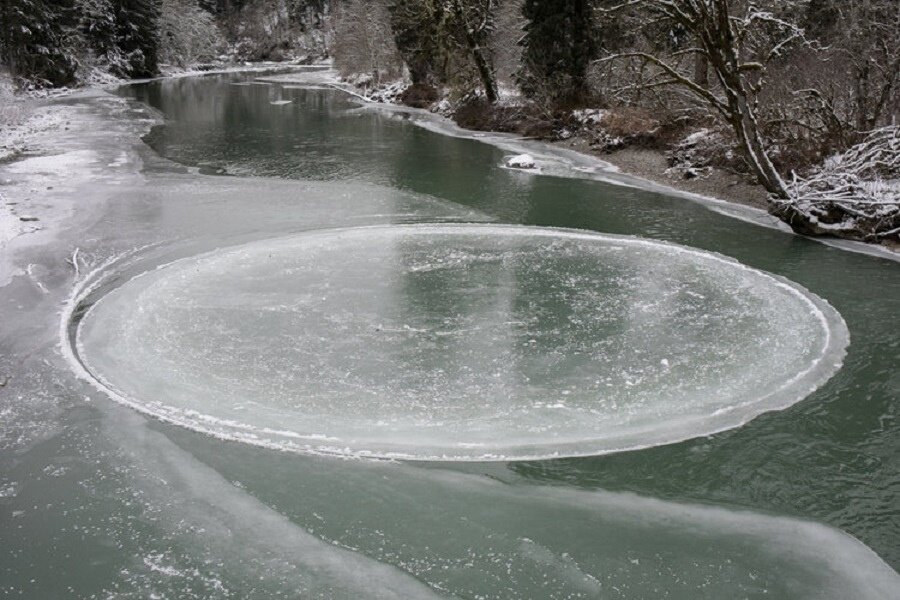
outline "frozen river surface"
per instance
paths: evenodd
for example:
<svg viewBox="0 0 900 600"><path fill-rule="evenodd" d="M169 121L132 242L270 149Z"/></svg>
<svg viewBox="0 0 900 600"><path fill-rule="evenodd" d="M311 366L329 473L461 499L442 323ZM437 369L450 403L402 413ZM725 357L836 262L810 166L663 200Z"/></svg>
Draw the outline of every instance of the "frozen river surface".
<svg viewBox="0 0 900 600"><path fill-rule="evenodd" d="M421 114L360 108L336 91L249 82L249 74L153 82L61 101L66 127L37 139L30 154L0 166L1 210L27 231L3 244L0 264L0 597L35 598L780 598L895 598L900 585L899 422L900 270L896 262L839 250L753 223L671 196L602 182L617 177L588 159L505 138L465 139ZM541 175L501 168L506 153L528 151L539 163ZM412 458L416 462L359 460L363 454Z"/></svg>
<svg viewBox="0 0 900 600"><path fill-rule="evenodd" d="M492 225L391 225L314 232L248 244L181 260L142 274L100 298L83 319L76 341L80 360L111 395L152 415L214 435L276 448L394 458L494 460L596 454L668 443L739 425L761 412L787 406L802 398L838 369L848 337L842 319L829 305L785 282L717 256L659 242L563 230Z"/></svg>

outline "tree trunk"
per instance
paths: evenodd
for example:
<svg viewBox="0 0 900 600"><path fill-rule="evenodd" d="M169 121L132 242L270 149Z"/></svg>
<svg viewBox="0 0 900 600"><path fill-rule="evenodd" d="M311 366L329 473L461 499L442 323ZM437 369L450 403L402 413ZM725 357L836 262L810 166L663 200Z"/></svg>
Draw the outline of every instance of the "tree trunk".
<svg viewBox="0 0 900 600"><path fill-rule="evenodd" d="M709 16L707 26L701 28L699 37L715 73L724 90L728 104L728 119L760 184L775 198L788 199L787 187L768 156L755 113L750 104L742 76L734 32L733 32L726 0L717 0L717 13L713 16Z"/></svg>
<svg viewBox="0 0 900 600"><path fill-rule="evenodd" d="M497 101L498 96L494 74L487 60L481 47L477 44L471 46L473 40L470 39L470 46L485 92L487 100L492 104Z"/></svg>
<svg viewBox="0 0 900 600"><path fill-rule="evenodd" d="M570 100L578 104L584 103L590 94L587 78L587 69L594 52L592 36L592 8L588 0L574 0L570 6L571 20L570 24L572 40L571 47L571 56L569 60L570 92L569 91Z"/></svg>
<svg viewBox="0 0 900 600"><path fill-rule="evenodd" d="M695 56L694 61L694 69L693 82L701 86L706 87L709 85L709 62L704 54L698 52Z"/></svg>
<svg viewBox="0 0 900 600"><path fill-rule="evenodd" d="M466 43L472 55L473 59L484 89L487 100L492 104L496 102L498 97L496 82L492 67L485 54L483 49L476 38L460 0L455 0L452 5L457 18L463 29Z"/></svg>

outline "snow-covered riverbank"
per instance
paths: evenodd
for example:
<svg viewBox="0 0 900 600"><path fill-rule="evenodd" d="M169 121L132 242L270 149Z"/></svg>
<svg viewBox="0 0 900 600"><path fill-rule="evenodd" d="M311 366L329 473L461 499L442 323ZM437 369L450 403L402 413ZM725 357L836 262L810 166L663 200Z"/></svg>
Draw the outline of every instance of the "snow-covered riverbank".
<svg viewBox="0 0 900 600"><path fill-rule="evenodd" d="M662 162L661 156L646 156L630 154L598 156L576 140L549 142L528 139L512 134L466 130L441 113L399 105L397 99L383 95L366 96L364 91L342 80L337 72L326 64L314 65L299 71L297 66L274 63L260 63L200 71L180 70L167 74L164 78L210 75L235 72L269 73L280 70L288 72L258 77L258 82L292 87L338 89L354 97L364 110L378 110L408 118L420 126L447 135L473 139L505 149L511 156L527 153L535 158L535 168L528 171L545 175L586 178L653 191L701 203L716 212L767 227L790 231L789 227L760 207L760 197L753 193L752 186L740 185L733 177L717 176L701 181L679 181L654 171ZM76 117L70 104L59 98L20 98L15 99L0 116L0 161L11 161L15 156L54 154L54 136L67 133ZM0 249L15 236L44 229L53 212L49 206L41 203L37 187L26 193L0 182ZM813 238L823 243L846 250L900 261L900 252L884 246L827 238ZM105 88L116 83L69 92L76 95L106 94Z"/></svg>
<svg viewBox="0 0 900 600"><path fill-rule="evenodd" d="M86 120L84 104L77 101L91 98L101 103L118 103L126 111L126 102L111 95L108 90L115 87L140 82L119 80L111 77L83 88L15 94L11 83L5 75L0 81L0 164L7 163L11 173L32 173L26 185L19 184L23 179L8 176L0 180L0 249L4 248L12 239L23 234L45 231L57 220L66 216L66 210L55 203L47 192L64 182L70 183L86 175L79 167L89 167L91 176L100 177L103 171L122 167L122 158L115 159L104 166L86 155L86 148L75 157L66 152L68 141L98 135L91 120ZM298 69L297 65L271 62L226 65L202 70L190 69L170 69L159 78L164 79L246 72L255 73L270 73ZM147 108L137 110L137 120L134 125L135 143L139 143L139 137L158 121ZM314 65L306 68L328 71L328 65Z"/></svg>
<svg viewBox="0 0 900 600"><path fill-rule="evenodd" d="M709 176L698 180L674 179L666 174L663 166L665 159L661 151L645 150L606 154L593 153L585 142L574 139L553 142L531 139L508 133L470 130L461 127L442 111L408 107L400 103L396 91L403 86L391 85L386 86L392 93L370 93L343 80L336 70L324 69L317 72L290 73L258 78L259 82L298 87L338 89L350 95L366 110L377 110L407 118L427 129L451 136L472 139L493 145L510 153L508 158L525 153L536 160L532 173L555 176L585 178L661 193L699 203L716 212L738 219L793 234L790 227L765 209L765 194L758 186L748 183L742 178L712 168ZM900 252L896 247L827 237L812 237L816 241L837 248L900 262Z"/></svg>

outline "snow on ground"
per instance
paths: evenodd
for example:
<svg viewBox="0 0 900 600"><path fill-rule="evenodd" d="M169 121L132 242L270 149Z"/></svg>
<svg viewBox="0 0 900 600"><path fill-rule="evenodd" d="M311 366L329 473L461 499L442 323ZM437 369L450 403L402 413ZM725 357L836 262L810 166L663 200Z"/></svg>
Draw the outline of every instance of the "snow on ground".
<svg viewBox="0 0 900 600"><path fill-rule="evenodd" d="M80 198L72 192L77 186L90 182L101 183L116 177L124 164L139 160L134 153L123 149L119 136L126 135L131 139L144 133L155 121L145 109L130 106L126 100L95 90L82 90L77 96L92 97L92 102L76 104L51 102L33 109L32 115L18 126L3 129L0 136L15 149L0 165L0 285L16 274L13 267L14 255L24 247L38 243L56 235L60 229L86 214ZM111 130L110 120L100 121L101 114L109 111L124 113Z"/></svg>
<svg viewBox="0 0 900 600"><path fill-rule="evenodd" d="M573 115L582 125L587 126L596 125L600 124L610 111L599 109L583 109L573 111Z"/></svg>
<svg viewBox="0 0 900 600"><path fill-rule="evenodd" d="M67 126L69 116L62 106L35 108L29 103L19 101L15 107L18 114L13 115L13 105L5 104L4 116L8 118L0 121L0 163L7 162L31 150L34 142L40 135L60 130ZM0 249L4 248L8 241L20 234L38 228L35 217L24 211L17 196L12 194L10 187L14 180L5 176L0 179ZM12 166L23 164L19 162Z"/></svg>
<svg viewBox="0 0 900 600"><path fill-rule="evenodd" d="M527 101L526 99L518 88L500 83L498 86L498 105L503 106L523 106Z"/></svg>
<svg viewBox="0 0 900 600"><path fill-rule="evenodd" d="M66 116L60 107L43 107L36 109L22 107L22 111L28 111L28 115L19 122L3 126L0 130L0 161L4 161L27 150L29 138L39 133L64 127L66 123Z"/></svg>
<svg viewBox="0 0 900 600"><path fill-rule="evenodd" d="M212 68L199 69L195 67L182 68L171 65L160 65L162 76L159 78L174 78L243 72L269 72L277 70L293 70L302 68L307 69L318 69L327 70L331 68L329 63L321 63L308 65L280 62L265 61L253 63L230 64L217 65Z"/></svg>

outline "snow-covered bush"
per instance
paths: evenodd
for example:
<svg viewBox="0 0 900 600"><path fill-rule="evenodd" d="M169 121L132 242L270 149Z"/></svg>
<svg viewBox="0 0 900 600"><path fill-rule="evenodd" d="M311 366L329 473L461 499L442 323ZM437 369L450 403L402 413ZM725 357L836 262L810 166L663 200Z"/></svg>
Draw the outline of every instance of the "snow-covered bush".
<svg viewBox="0 0 900 600"><path fill-rule="evenodd" d="M645 146L655 145L658 140L658 134L660 130L660 121L652 117L647 111L629 107L621 107L613 110L599 109L582 109L571 112L572 125L586 137L593 148L607 152L619 150L632 145ZM567 134L572 135L568 127L562 131L560 137L565 140Z"/></svg>
<svg viewBox="0 0 900 600"><path fill-rule="evenodd" d="M734 140L725 132L716 129L702 128L691 133L673 145L667 152L667 159L670 166L666 173L670 175L690 179L707 176L711 172L713 167L723 168L735 171L744 171L742 154L735 147Z"/></svg>
<svg viewBox="0 0 900 600"><path fill-rule="evenodd" d="M900 126L891 126L876 130L868 135L865 140L842 153L828 159L805 178L795 174L788 188L789 200L775 200L775 212L790 223L811 234L827 234L872 241L890 239L900 240Z"/></svg>

